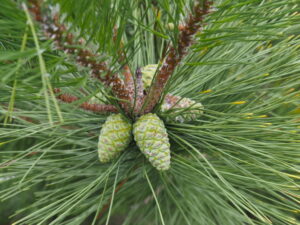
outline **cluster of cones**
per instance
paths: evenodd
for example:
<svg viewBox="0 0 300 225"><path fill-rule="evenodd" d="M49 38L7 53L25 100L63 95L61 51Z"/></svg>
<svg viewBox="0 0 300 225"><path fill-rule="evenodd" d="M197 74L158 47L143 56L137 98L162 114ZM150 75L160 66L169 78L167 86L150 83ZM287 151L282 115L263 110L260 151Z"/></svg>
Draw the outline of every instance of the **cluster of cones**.
<svg viewBox="0 0 300 225"><path fill-rule="evenodd" d="M99 137L98 148L98 154L101 162L106 163L118 157L120 153L127 148L132 139L132 135L134 136L134 140L141 151L155 168L161 171L170 169L170 160L171 158L170 145L167 132L164 123L156 114L148 113L138 118L134 124L121 114L110 115L107 119L103 126ZM203 107L201 103L197 103L191 99L174 96L169 95L165 100L161 108L162 111L166 111L171 109L176 110L185 110L187 113L181 112L179 116L165 118L168 120L172 120L182 122L192 121L202 115L203 111L202 112ZM149 65L141 69L143 76L143 82L145 87L149 87L158 65Z"/></svg>
<svg viewBox="0 0 300 225"><path fill-rule="evenodd" d="M159 170L168 170L170 167L170 145L166 129L162 120L155 114L150 113L142 116L132 125L122 114L118 114L110 115L103 126L99 137L98 152L100 161L104 163L109 162L117 157L128 146L132 139L132 133L137 144L141 151L155 168Z"/></svg>

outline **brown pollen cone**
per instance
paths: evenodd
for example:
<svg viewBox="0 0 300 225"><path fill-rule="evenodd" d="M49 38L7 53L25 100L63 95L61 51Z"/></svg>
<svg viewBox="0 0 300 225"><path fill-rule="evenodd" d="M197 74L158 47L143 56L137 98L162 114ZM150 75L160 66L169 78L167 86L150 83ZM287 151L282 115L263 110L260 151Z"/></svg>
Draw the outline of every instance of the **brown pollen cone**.
<svg viewBox="0 0 300 225"><path fill-rule="evenodd" d="M91 111L95 113L117 113L118 111L116 107L112 105L98 104L94 104L86 102L83 102L79 107L88 111ZM81 100L77 97L69 94L63 93L65 94L62 94L60 89L59 88L55 88L53 92L57 94L57 99L61 100L63 102L68 103L72 103L76 101Z"/></svg>

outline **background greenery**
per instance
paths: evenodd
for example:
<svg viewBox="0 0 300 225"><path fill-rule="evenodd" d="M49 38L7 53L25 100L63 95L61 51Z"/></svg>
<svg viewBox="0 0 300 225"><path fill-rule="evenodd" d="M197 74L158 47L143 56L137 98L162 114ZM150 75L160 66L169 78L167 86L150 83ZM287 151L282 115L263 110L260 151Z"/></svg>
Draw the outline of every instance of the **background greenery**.
<svg viewBox="0 0 300 225"><path fill-rule="evenodd" d="M78 105L103 90L103 86L89 76L89 70L76 64L74 57L57 50L53 42L45 38L39 24L35 24L37 42L22 5L24 1L2 0L0 10L0 218L0 224L112 224L115 217L117 224L198 224L202 225L299 224L300 200L299 194L300 146L299 102L300 40L298 35L300 26L299 0L282 0L262 1L254 0L214 1L214 10L205 20L205 29L197 34L196 41L187 57L178 68L170 81L166 91L201 102L206 109L202 118L189 123L166 123L171 143L172 159L171 169L163 173L156 172L132 142L128 149L112 164L100 164L97 157L97 137L107 115L96 114L78 109ZM49 7L59 3L64 20L71 31L87 40L86 46L101 54L102 58L108 61L114 70L118 71L122 65L117 59L122 39L127 56L126 62L133 70L151 63L158 63L168 42L176 43L178 36L177 25L189 14L193 1L178 0L174 1L160 0L156 1L102 0L77 1L73 0L57 0L44 3L44 13L49 14L59 7ZM83 100L69 105L58 102L47 90L51 87L59 87L68 92L83 98ZM118 25L117 41L113 42L113 26ZM176 24L174 30L168 29L168 23Z"/></svg>

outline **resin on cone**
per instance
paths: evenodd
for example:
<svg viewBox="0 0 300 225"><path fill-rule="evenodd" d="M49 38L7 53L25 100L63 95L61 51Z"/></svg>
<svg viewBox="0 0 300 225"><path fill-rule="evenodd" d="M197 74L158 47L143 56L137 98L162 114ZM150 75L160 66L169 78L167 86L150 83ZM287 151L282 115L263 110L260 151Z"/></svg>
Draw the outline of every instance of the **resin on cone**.
<svg viewBox="0 0 300 225"><path fill-rule="evenodd" d="M129 144L131 140L132 136L131 134L132 130L132 124L126 120L122 114L114 114L109 116L103 125L100 133L98 145L98 150L99 160L104 163L108 162L116 158Z"/></svg>
<svg viewBox="0 0 300 225"><path fill-rule="evenodd" d="M170 145L166 129L162 120L155 114L150 113L140 117L133 126L133 130L134 138L137 144L141 151L155 168L159 170L168 170L170 167Z"/></svg>

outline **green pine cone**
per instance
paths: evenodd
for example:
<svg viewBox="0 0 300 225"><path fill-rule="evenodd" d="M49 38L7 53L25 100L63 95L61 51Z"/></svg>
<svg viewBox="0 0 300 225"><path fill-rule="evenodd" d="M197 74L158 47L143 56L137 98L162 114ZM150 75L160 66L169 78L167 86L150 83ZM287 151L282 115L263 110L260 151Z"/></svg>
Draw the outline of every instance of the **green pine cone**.
<svg viewBox="0 0 300 225"><path fill-rule="evenodd" d="M152 80L154 76L158 66L158 64L148 64L150 65L146 65L146 66L141 68L142 75L142 79L143 83L145 89L149 88L152 82Z"/></svg>
<svg viewBox="0 0 300 225"><path fill-rule="evenodd" d="M170 167L170 145L166 129L162 120L155 114L150 113L140 117L133 126L133 130L134 138L138 146L142 152L154 167L159 170L168 170Z"/></svg>
<svg viewBox="0 0 300 225"><path fill-rule="evenodd" d="M183 123L183 122L187 122L192 121L202 116L203 112L203 105L200 103L195 101L188 98L182 98L174 95L172 100L165 99L162 105L161 106L161 111L164 112L170 109L172 110L172 113L167 116L166 119L168 121L175 121ZM180 114L178 115L172 116L172 114Z"/></svg>
<svg viewBox="0 0 300 225"><path fill-rule="evenodd" d="M98 150L99 160L104 163L108 162L116 158L129 144L132 138L131 134L132 128L132 124L126 120L122 114L114 114L109 116L103 125L100 133L98 145Z"/></svg>

